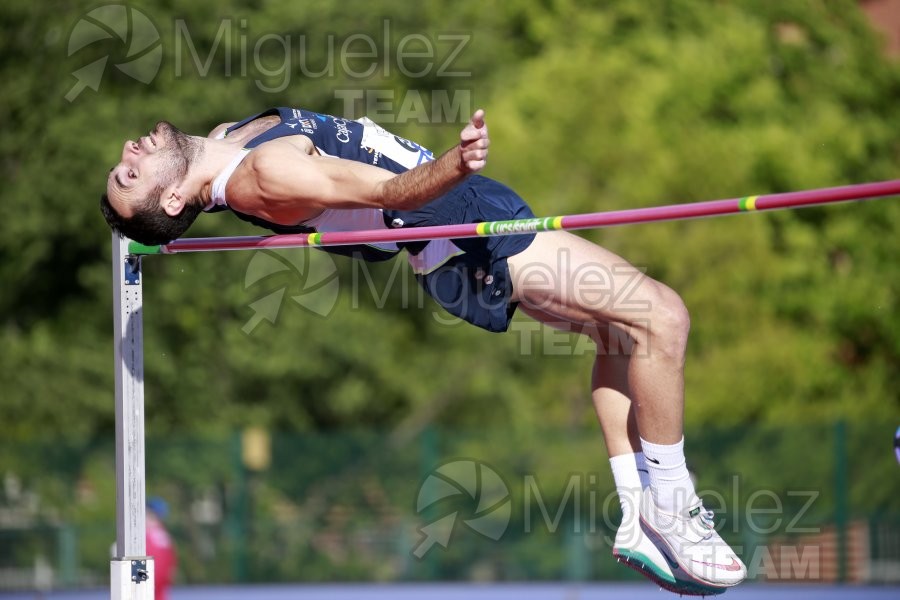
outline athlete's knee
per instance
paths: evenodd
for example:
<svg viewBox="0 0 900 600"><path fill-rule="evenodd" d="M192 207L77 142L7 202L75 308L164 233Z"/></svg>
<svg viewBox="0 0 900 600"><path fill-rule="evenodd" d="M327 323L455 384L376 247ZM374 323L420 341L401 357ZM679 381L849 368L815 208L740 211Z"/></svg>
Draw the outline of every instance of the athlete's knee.
<svg viewBox="0 0 900 600"><path fill-rule="evenodd" d="M687 307L682 299L676 292L664 285L657 283L657 289L654 291L649 314L648 325L650 337L651 352L660 352L678 360L683 360L690 328L690 317Z"/></svg>

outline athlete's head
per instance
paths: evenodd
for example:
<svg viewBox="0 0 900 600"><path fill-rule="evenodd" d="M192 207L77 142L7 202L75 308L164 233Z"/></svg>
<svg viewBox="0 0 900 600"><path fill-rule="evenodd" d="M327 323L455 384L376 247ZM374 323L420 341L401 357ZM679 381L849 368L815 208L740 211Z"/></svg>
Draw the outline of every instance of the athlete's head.
<svg viewBox="0 0 900 600"><path fill-rule="evenodd" d="M101 197L101 210L109 225L129 238L148 245L164 244L176 239L186 231L203 208L198 197L185 187L185 179L191 166L202 154L203 146L199 139L193 138L165 121L160 121L150 133L136 141L125 141L120 162L110 170L105 194Z"/></svg>

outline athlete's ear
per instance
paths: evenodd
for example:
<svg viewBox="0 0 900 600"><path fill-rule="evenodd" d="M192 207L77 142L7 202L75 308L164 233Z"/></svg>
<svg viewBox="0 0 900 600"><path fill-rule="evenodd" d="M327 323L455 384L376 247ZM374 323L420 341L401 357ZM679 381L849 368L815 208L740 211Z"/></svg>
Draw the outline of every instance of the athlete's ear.
<svg viewBox="0 0 900 600"><path fill-rule="evenodd" d="M161 201L163 209L169 217L176 217L183 211L185 203L184 197L177 188L171 188L165 192Z"/></svg>

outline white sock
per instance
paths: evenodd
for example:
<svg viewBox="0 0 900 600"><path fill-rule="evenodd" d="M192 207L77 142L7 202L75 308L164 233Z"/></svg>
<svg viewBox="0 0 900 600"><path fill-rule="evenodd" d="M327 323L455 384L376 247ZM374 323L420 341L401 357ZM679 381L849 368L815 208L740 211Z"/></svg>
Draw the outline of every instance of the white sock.
<svg viewBox="0 0 900 600"><path fill-rule="evenodd" d="M648 488L650 485L649 472L646 465L645 455L642 451L634 454L637 464L637 469L639 476L642 490Z"/></svg>
<svg viewBox="0 0 900 600"><path fill-rule="evenodd" d="M649 484L647 476L643 453L625 454L612 457L609 460L623 516L622 523L628 523L630 519L636 516L641 490Z"/></svg>
<svg viewBox="0 0 900 600"><path fill-rule="evenodd" d="M648 473L651 493L656 504L664 512L675 513L692 506L697 502L694 486L687 468L683 450L684 440L683 437L678 443L670 445L654 444L641 438L641 443Z"/></svg>

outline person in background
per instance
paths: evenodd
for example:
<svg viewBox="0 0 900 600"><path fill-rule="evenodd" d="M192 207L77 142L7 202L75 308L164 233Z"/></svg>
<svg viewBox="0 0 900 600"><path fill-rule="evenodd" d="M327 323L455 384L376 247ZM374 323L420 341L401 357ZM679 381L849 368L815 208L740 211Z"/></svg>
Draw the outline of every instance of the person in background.
<svg viewBox="0 0 900 600"><path fill-rule="evenodd" d="M146 554L154 558L154 570L155 600L167 600L169 591L177 565L177 557L175 547L171 537L164 525L164 521L168 515L168 505L162 498L153 497L147 500L146 527Z"/></svg>

